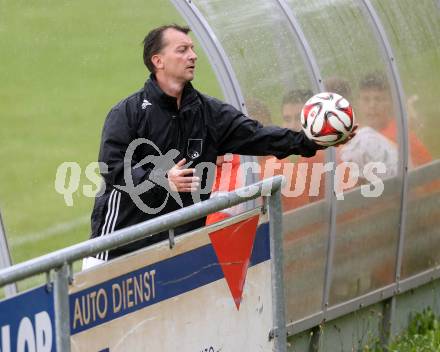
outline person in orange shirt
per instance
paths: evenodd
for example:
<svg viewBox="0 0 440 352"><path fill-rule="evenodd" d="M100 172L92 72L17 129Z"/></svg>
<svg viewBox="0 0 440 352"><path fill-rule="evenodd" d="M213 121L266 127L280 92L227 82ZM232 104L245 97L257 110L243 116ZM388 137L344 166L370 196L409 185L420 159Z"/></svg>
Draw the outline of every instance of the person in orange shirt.
<svg viewBox="0 0 440 352"><path fill-rule="evenodd" d="M359 96L357 108L357 115L365 127L361 128L358 132L356 138L341 149L341 159L358 163L360 170L367 162L384 162L387 171L381 177L394 177L398 175L399 155L399 132L396 118L393 113L393 103L389 85L385 74L377 71L365 75L359 84ZM411 128L408 133L409 151L409 170L430 162L432 158L428 150ZM387 258L382 262L377 263L371 272L372 287L378 287L388 284L393 281L395 273L394 258ZM428 184L418 185L416 192L409 198L422 196L424 191L428 193L439 189L434 181ZM385 198L380 204L385 207L391 205Z"/></svg>
<svg viewBox="0 0 440 352"><path fill-rule="evenodd" d="M283 211L288 211L306 204L313 200L309 198L312 170L313 163L323 163L325 160L325 155L323 151L318 151L314 157L310 158L288 158L279 160L274 157L266 157L262 162L262 174L263 178L270 177L272 172L276 175L285 175L286 181L282 194L282 199ZM295 89L290 91L283 97L282 104L282 109L283 127L297 131L301 131L300 115L304 104L309 98L313 96L313 92L308 89ZM320 181L315 197L322 197L323 185Z"/></svg>
<svg viewBox="0 0 440 352"><path fill-rule="evenodd" d="M301 157L297 159L290 157L280 160L273 156L259 157L259 161L261 168L260 176L262 179L278 175L286 176L286 183L282 191L282 201L283 211L288 211L322 199L325 194L325 172L321 172L325 162L325 151L319 150L314 157L309 158ZM300 116L304 104L314 93L309 89L295 89L290 91L283 97L282 106L283 127L297 131L301 131ZM223 192L231 191L243 185L242 175L239 175L237 171L240 165L239 155L235 155L227 161L222 157L217 158L216 181L213 188L214 196ZM264 125L270 125L271 121L269 109L259 101L254 99L247 99L247 106L250 114ZM351 90L347 80L337 77L333 77L326 80L326 90L340 94L346 98L351 99ZM207 225L234 215L238 210L229 210L209 215ZM232 170L231 175L233 181L227 182L221 179L225 173L221 170L224 168ZM223 184L223 188L219 185Z"/></svg>
<svg viewBox="0 0 440 352"><path fill-rule="evenodd" d="M385 75L378 72L374 72L365 76L360 83L359 98L359 111L361 115L365 120L366 124L381 133L393 143L397 144L398 132L396 118L393 118L392 109L392 102L391 93ZM410 167L420 166L431 161L432 157L427 149L411 129L408 136L410 152Z"/></svg>
<svg viewBox="0 0 440 352"><path fill-rule="evenodd" d="M272 172L276 175L280 174L286 177L287 181L282 193L283 211L288 211L322 199L325 195L325 175L324 166L326 162L325 151L317 151L316 156L309 158L300 157L295 159L290 157L282 160L279 160L274 157L265 157L263 161L262 174L263 178L270 177ZM283 98L282 105L283 127L298 131L301 130L300 115L304 104L309 98L313 96L313 92L308 89L296 89L287 93ZM339 77L330 77L325 82L325 86L327 91L336 93L351 101L351 89L348 81Z"/></svg>
<svg viewBox="0 0 440 352"><path fill-rule="evenodd" d="M398 171L399 150L398 149L398 130L397 121L393 114L392 98L388 83L384 74L380 72L373 72L368 74L360 81L359 88L359 96L357 110L357 116L361 119L361 123L365 126L358 131L357 138L341 148L341 160L348 161L357 163L361 171L367 162L383 162L386 167L386 172L381 176L386 177L392 177L397 175ZM432 157L427 149L411 129L408 134L409 148L409 169L422 165L431 161Z"/></svg>
<svg viewBox="0 0 440 352"><path fill-rule="evenodd" d="M278 175L283 175L287 177L285 189L283 190L282 201L284 211L295 208L308 203L308 197L305 189L306 185L305 179L307 176L297 170L297 166L294 158L288 158L280 160L273 156L258 157L258 159L261 169L260 178L262 179ZM239 175L240 159L239 155L231 155L221 156L217 158L216 174L211 197L217 196L243 186L243 175ZM291 91L283 97L283 127L297 131L301 131L300 119L300 115L303 105L313 94L312 90L302 89ZM272 121L270 115L269 109L258 100L250 98L246 100L248 113L264 125L271 125ZM207 218L206 224L208 225L225 219L239 213L241 210L234 207L216 213L210 214ZM312 162L319 162L323 161L322 156L319 150L316 157L308 158L302 158L306 166L310 165L306 162L309 158ZM285 196L289 191L293 192L293 196Z"/></svg>

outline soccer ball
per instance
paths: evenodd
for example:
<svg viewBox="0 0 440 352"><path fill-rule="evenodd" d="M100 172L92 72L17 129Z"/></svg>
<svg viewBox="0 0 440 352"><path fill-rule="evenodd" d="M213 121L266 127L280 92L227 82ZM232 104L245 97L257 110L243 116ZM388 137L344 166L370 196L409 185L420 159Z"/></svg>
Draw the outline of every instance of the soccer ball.
<svg viewBox="0 0 440 352"><path fill-rule="evenodd" d="M301 125L307 137L316 143L323 146L330 146L345 140L350 134L354 126L354 115L351 104L345 98L338 94L329 92L323 92L315 95L308 100L303 107L301 113Z"/></svg>

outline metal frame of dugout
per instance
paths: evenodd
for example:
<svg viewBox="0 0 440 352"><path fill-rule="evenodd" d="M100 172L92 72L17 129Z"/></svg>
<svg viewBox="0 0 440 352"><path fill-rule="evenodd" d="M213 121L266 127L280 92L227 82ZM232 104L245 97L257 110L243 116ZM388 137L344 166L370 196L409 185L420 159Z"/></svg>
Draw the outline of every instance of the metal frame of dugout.
<svg viewBox="0 0 440 352"><path fill-rule="evenodd" d="M258 198L263 197L262 213L269 211L270 255L271 259L273 320L275 324L269 334L274 340L274 345L277 351L286 351L286 325L284 311L283 265L281 204L280 199L283 176L276 176L205 201L130 227L116 231L110 236L95 238L10 267L0 270L0 287L4 286L41 273L47 273L49 286L53 283L54 297L55 323L56 346L58 351L70 352L70 317L68 288L73 276L72 266L74 261L153 235L162 231L168 230L170 246L174 236L174 228L185 223L201 218L215 212Z"/></svg>
<svg viewBox="0 0 440 352"><path fill-rule="evenodd" d="M289 320L285 324L288 335L295 335L307 330L315 328L324 322L338 318L379 302L389 301L389 313L384 315L384 326L390 325L393 321L396 297L415 288L440 278L440 265L435 266L403 279L401 277L405 235L405 218L407 214L408 190L412 183L434 181L440 172L440 163L436 161L419 169L415 172L408 171L408 119L404 97L404 91L392 46L377 11L369 0L360 0L359 4L364 16L369 22L387 69L387 74L390 78L401 141L400 146L402 158L399 166L402 182L397 184L391 180L386 184L401 194L399 206L400 227L395 260L394 282L372 291L343 302L332 305L328 304L334 260L336 230L335 225L338 209L344 206L338 205L333 192L327 192L326 201L315 204L311 207L322 207L329 206L329 222L327 233L325 272L321 307L319 311L295 320ZM115 247L130 240L119 232L100 241L88 241L0 271L0 286L6 285L26 277L53 270L58 310L66 310L66 301L60 298L65 296L72 271L68 264L90 254ZM192 29L201 44L211 63L226 100L239 109L246 113L246 107L241 86L227 53L214 30L197 6L198 1L186 0L170 0ZM286 0L275 0L289 25L291 31L300 44L299 48L307 68L315 92L324 90L324 86L319 64L297 17ZM197 204L189 209L200 216L235 204L236 199L219 197L203 203L207 208L199 213L201 204ZM133 229L131 240L153 233L165 223L154 222ZM299 209L296 218L305 221L312 212L310 207ZM179 221L194 219L180 217L180 213L165 220L172 226L177 226ZM63 333L59 336L65 336L69 327L65 325L66 319L58 319L56 326ZM63 337L57 344L67 350L67 338ZM335 161L335 154L330 150L327 155L327 161ZM332 174L327 174L327 189L331 189ZM245 184L250 184L256 181L250 173ZM347 195L353 202L359 195L354 192ZM280 226L281 221L275 221L273 226ZM284 227L290 227L291 223L284 223ZM279 228L270 230L281 232ZM9 291L14 286L7 286ZM251 160L250 156L243 160ZM257 196L248 198L254 200ZM256 206L254 201L250 206ZM274 209L274 203L270 209Z"/></svg>
<svg viewBox="0 0 440 352"><path fill-rule="evenodd" d="M329 305L329 297L335 256L336 220L338 209L337 200L332 190L333 173L326 173L326 201L311 207L329 207L329 222L327 232L325 272L321 307L320 311L297 320L288 320L287 330L289 335L294 335L309 329L315 329L322 323L342 316L378 302L386 302L388 307L385 313L383 326L390 326L383 339L385 343L393 332L393 324L396 304L395 297L404 292L425 284L439 278L439 266L434 266L413 276L402 279L401 274L403 262L407 209L410 185L418 181L429 182L435 179L439 172L439 164L438 160L411 173L408 169L409 160L408 117L403 86L392 45L377 10L370 0L362 0L357 3L363 16L368 24L376 42L385 65L386 73L390 82L400 141L399 146L399 167L400 182L388 181L388 185L400 193L398 235L395 256L395 270L393 283L338 304ZM247 112L240 82L221 40L220 35L210 23L210 18L204 16L201 7L209 5L209 1L179 0L170 0L192 29L208 57L224 94L225 100L246 113ZM305 64L314 92L324 91L324 85L320 67L318 61L299 20L289 4L288 0L275 0L293 36L298 42L297 48ZM304 215L311 212L311 208L299 209L295 219L302 220ZM333 150L328 150L326 156L327 161L335 162L335 154ZM283 224L288 228L290 224Z"/></svg>

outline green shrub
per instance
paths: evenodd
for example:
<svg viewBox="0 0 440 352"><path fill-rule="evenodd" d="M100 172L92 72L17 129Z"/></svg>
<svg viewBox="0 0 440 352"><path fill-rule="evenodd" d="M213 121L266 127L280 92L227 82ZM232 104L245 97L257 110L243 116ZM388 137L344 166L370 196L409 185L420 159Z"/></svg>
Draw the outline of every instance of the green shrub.
<svg viewBox="0 0 440 352"><path fill-rule="evenodd" d="M434 314L432 310L428 308L421 313L417 313L411 320L407 331L390 344L387 351L410 352L440 351L440 321Z"/></svg>
<svg viewBox="0 0 440 352"><path fill-rule="evenodd" d="M378 346L373 349L366 347L363 351L388 352L433 352L440 351L440 320L435 315L431 309L427 308L420 313L416 313L410 320L407 330L401 335L397 337L384 349Z"/></svg>

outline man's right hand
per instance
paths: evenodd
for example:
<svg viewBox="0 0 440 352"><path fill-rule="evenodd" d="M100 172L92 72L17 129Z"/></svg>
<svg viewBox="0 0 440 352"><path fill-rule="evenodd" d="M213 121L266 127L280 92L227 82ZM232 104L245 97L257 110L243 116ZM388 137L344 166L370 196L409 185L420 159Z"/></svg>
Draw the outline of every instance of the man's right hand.
<svg viewBox="0 0 440 352"><path fill-rule="evenodd" d="M200 184L200 177L194 176L195 170L194 168L188 169L184 169L183 167L186 162L185 158L178 162L175 166L168 171L167 176L169 185L171 189L176 192L193 192L197 190Z"/></svg>

